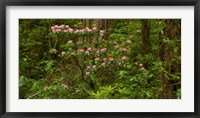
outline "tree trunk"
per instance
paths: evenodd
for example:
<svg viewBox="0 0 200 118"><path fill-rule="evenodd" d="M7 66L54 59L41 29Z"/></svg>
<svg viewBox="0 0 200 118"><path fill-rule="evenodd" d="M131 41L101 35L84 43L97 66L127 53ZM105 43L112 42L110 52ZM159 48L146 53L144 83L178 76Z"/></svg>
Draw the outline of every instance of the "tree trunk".
<svg viewBox="0 0 200 118"><path fill-rule="evenodd" d="M144 54L149 54L150 52L151 43L150 38L150 23L148 19L142 19L141 21L142 27L142 31L141 29L142 35L141 39L142 38L143 55Z"/></svg>

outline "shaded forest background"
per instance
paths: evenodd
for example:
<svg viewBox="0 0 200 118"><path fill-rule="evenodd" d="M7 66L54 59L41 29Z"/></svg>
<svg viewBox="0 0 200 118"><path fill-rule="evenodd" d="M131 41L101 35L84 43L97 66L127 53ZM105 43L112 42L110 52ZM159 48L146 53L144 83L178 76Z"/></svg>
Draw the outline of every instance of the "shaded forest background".
<svg viewBox="0 0 200 118"><path fill-rule="evenodd" d="M181 98L181 19L19 19L19 26L19 95L20 99L174 99Z"/></svg>

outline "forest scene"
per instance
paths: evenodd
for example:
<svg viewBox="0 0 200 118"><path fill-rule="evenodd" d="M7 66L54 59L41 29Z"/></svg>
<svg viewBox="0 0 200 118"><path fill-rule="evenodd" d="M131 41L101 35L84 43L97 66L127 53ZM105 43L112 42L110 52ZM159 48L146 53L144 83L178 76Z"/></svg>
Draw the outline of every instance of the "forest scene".
<svg viewBox="0 0 200 118"><path fill-rule="evenodd" d="M19 99L181 99L181 19L19 19Z"/></svg>

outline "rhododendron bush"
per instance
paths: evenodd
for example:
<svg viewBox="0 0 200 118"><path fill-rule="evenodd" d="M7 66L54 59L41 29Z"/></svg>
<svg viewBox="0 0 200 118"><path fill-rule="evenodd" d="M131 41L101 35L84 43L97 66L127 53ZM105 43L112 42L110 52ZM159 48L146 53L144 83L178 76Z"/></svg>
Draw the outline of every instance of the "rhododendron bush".
<svg viewBox="0 0 200 118"><path fill-rule="evenodd" d="M161 98L180 98L180 81L181 83L180 74L180 41L179 30L180 20L162 20L158 19L152 20L127 20L111 19L104 21L103 19L95 20L92 25L92 20L78 19L58 20L48 19L38 20L22 19L20 22L20 74L19 80L20 98L36 99L92 99L138 99L152 98L156 99ZM168 24L171 28L173 26L177 31L172 32L168 30Z"/></svg>

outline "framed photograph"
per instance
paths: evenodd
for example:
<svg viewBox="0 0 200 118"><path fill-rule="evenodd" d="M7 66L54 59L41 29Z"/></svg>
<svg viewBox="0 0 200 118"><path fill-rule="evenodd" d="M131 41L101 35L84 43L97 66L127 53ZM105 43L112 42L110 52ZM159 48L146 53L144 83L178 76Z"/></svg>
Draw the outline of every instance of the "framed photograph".
<svg viewBox="0 0 200 118"><path fill-rule="evenodd" d="M1 71L0 88L0 116L3 118L18 118L37 117L41 118L54 117L83 118L81 117L111 118L115 117L151 118L157 117L166 118L200 118L199 73L199 36L200 4L199 0L138 0L109 0L105 1L83 0L43 0L37 1L31 0L27 1L23 0L1 0L1 5L0 16L1 20L0 25L0 53L1 57L0 64Z"/></svg>

